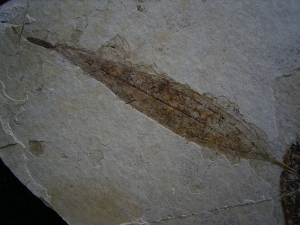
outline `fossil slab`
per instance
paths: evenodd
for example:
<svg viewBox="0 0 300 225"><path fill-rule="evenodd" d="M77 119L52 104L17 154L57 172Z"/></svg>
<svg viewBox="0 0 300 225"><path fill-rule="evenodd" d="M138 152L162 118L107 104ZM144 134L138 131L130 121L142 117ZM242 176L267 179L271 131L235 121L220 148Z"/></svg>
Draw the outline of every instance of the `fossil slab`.
<svg viewBox="0 0 300 225"><path fill-rule="evenodd" d="M0 7L0 59L0 99L1 109L0 156L23 184L55 210L70 224L235 224L285 224L285 217L281 202L280 177L283 170L274 163L284 167L282 157L299 136L299 60L299 29L295 29L300 22L299 1L274 1L270 4L260 1L227 1L223 3L211 1L114 1L23 1L13 0Z"/></svg>

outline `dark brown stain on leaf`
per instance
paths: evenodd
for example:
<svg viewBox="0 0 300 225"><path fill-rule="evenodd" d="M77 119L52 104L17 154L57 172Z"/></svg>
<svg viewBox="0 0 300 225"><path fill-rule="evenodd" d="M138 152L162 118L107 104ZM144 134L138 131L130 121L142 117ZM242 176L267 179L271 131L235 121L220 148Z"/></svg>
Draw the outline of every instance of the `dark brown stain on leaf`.
<svg viewBox="0 0 300 225"><path fill-rule="evenodd" d="M262 138L258 136L256 131L243 121L236 118L228 112L206 95L197 93L186 85L180 84L169 77L161 74L153 74L141 71L131 64L119 63L106 59L95 52L87 51L60 44L55 45L39 39L30 37L26 40L38 45L55 50L66 58L71 62L82 68L84 72L105 85L126 103L130 105L142 113L150 117L176 134L184 138L201 146L217 150L227 155L241 158L259 160L270 162L288 170L293 171L291 169L270 155L268 146Z"/></svg>
<svg viewBox="0 0 300 225"><path fill-rule="evenodd" d="M280 191L282 196L281 201L283 210L285 217L285 221L286 225L299 225L300 223L300 180L300 147L299 143L295 143L297 144L292 144L291 148L287 150L287 152L284 157L284 163L291 167L294 170L298 171L298 177L286 171L283 171L280 178Z"/></svg>

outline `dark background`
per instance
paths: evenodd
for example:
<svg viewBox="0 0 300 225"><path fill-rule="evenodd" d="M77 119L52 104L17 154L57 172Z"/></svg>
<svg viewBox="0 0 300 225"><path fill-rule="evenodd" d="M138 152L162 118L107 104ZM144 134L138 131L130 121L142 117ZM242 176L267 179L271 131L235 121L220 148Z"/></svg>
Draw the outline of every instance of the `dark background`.
<svg viewBox="0 0 300 225"><path fill-rule="evenodd" d="M0 5L4 4L5 3L9 1L7 0L0 0Z"/></svg>
<svg viewBox="0 0 300 225"><path fill-rule="evenodd" d="M29 191L26 186L21 183L6 166L0 158L0 224L3 225L67 225L67 223L54 211L50 208L46 206L43 202Z"/></svg>

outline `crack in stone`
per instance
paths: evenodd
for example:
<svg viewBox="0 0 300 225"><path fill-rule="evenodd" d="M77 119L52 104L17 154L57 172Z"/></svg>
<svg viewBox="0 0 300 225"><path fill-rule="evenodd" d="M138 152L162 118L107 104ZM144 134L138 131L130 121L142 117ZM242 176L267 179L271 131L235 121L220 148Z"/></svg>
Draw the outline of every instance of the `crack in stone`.
<svg viewBox="0 0 300 225"><path fill-rule="evenodd" d="M194 216L198 216L202 214L211 213L213 213L217 211L220 211L233 209L239 207L251 206L275 200L280 199L283 197L291 196L296 194L300 193L300 189L297 190L283 195L281 195L275 196L271 198L267 198L267 199L264 198L260 200L255 201L251 200L247 200L240 204L230 206L226 206L218 208L213 209L206 211L195 213L184 214L177 216L173 217L171 216L157 220L154 220L146 224L153 224L157 223L164 222L177 219L183 219ZM132 224L130 223L129 223L130 225Z"/></svg>
<svg viewBox="0 0 300 225"><path fill-rule="evenodd" d="M7 148L7 147L17 145L17 143L10 143L3 146L0 146L0 149Z"/></svg>
<svg viewBox="0 0 300 225"><path fill-rule="evenodd" d="M136 220L129 222L118 224L121 225L146 225L160 223L170 221L177 219L183 219L188 218L194 216L199 216L203 214L212 213L216 213L214 212L228 210L236 208L241 207L251 206L263 203L272 201L287 196L293 195L297 193L300 193L300 188L299 190L283 195L273 196L275 197L265 199L264 197L260 200L255 201L251 200L244 200L244 202L243 203L230 206L224 206L219 208L211 209L211 210L194 213L184 214L177 216L169 216L161 219L155 220L148 222L140 218Z"/></svg>
<svg viewBox="0 0 300 225"><path fill-rule="evenodd" d="M43 198L44 200L48 202L49 205L51 205L51 196L47 194L47 189L42 186L42 185L35 181L30 171L27 166L27 164L24 164L24 166L30 179L33 182L28 182L26 186L30 184L30 183L34 183L36 187L37 186L41 188L40 189L44 190L42 191L37 189L37 190L40 194L39 198ZM44 192L46 196L46 200L42 195L43 191ZM30 190L33 190L31 187Z"/></svg>
<svg viewBox="0 0 300 225"><path fill-rule="evenodd" d="M9 54L0 52L1 55L8 56L17 56L21 54L22 52L23 54L23 51L19 51L21 52L18 52L14 54Z"/></svg>
<svg viewBox="0 0 300 225"><path fill-rule="evenodd" d="M28 96L27 94L26 99L22 100L17 100L10 97L5 91L5 85L0 79L0 87L2 86L1 90L0 91L2 90L2 95L0 95L4 97L5 101L7 100L18 104L17 106L18 106L17 110L12 111L11 114L7 115L1 115L0 118L0 122L2 126L2 130L7 134L12 137L15 143L19 144L24 148L26 148L24 144L14 135L14 133L11 128L10 125L9 121L11 117L15 117L14 120L15 122L19 122L17 120L17 116L21 114L24 110L25 111L23 107L26 103L28 100ZM8 104L6 101L5 104Z"/></svg>
<svg viewBox="0 0 300 225"><path fill-rule="evenodd" d="M202 214L211 213L213 213L217 211L229 210L234 208L241 207L250 206L267 202L274 200L273 198L267 198L269 199L264 199L256 201L251 201L251 200L244 203L230 206L226 206L201 212L197 213L183 214L178 216L172 217L171 216L157 220L152 221L147 224L152 224L164 222L173 220L178 219L183 219L194 216L198 216Z"/></svg>
<svg viewBox="0 0 300 225"><path fill-rule="evenodd" d="M14 134L12 130L8 121L8 119L2 119L0 116L0 122L2 126L4 132L13 138L14 142L16 142L16 143L21 145L23 148L27 148L26 147Z"/></svg>
<svg viewBox="0 0 300 225"><path fill-rule="evenodd" d="M29 0L27 1L27 5L26 10L24 14L23 21L21 29L19 36L19 40L18 42L20 45L22 35L24 30L24 28L26 21L26 17L28 13L29 7Z"/></svg>

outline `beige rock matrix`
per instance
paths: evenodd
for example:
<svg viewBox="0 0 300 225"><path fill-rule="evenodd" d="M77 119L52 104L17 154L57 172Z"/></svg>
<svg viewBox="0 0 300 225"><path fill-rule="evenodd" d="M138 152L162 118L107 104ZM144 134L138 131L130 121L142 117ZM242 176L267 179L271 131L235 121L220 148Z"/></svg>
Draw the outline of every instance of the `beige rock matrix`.
<svg viewBox="0 0 300 225"><path fill-rule="evenodd" d="M300 19L300 1L275 1L271 2L255 1L183 1L23 1L13 0L0 7L0 55L1 59L0 90L0 157L25 186L56 211L70 224L194 224L285 224L289 220L281 203L280 176L283 172L285 180L298 179L296 175L282 169L292 170L281 161L288 148L298 141L300 121L299 79ZM293 191L283 195L293 197Z"/></svg>

